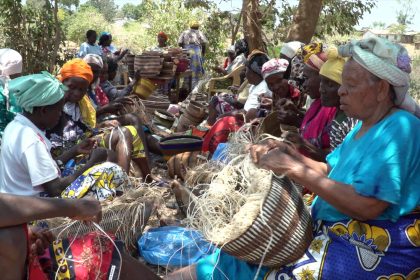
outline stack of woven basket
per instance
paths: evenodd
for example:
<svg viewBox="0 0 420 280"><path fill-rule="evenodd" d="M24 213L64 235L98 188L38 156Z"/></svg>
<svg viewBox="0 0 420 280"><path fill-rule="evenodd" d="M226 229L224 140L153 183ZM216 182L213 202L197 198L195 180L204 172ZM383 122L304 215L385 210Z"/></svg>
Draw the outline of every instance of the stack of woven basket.
<svg viewBox="0 0 420 280"><path fill-rule="evenodd" d="M134 77L135 72L134 67L135 55L134 55L128 54L130 55L126 55L125 60L125 62L128 68L128 73L130 77Z"/></svg>
<svg viewBox="0 0 420 280"><path fill-rule="evenodd" d="M191 101L190 101L180 118L178 124L176 131L181 132L185 131L189 129L191 125L196 126L200 124L204 119L206 117L207 111L207 104L203 102Z"/></svg>
<svg viewBox="0 0 420 280"><path fill-rule="evenodd" d="M161 52L144 52L144 53L135 57L134 66L134 70L139 70L142 77L155 77L159 75L162 69L164 60L163 55Z"/></svg>

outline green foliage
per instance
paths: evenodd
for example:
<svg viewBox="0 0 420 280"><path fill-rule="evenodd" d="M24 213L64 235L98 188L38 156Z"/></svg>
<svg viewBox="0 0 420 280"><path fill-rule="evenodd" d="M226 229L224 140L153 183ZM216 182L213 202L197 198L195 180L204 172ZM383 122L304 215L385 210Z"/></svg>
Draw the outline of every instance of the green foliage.
<svg viewBox="0 0 420 280"><path fill-rule="evenodd" d="M377 29L385 29L386 27L386 23L384 22L378 21L374 21L376 22L373 22L371 27Z"/></svg>
<svg viewBox="0 0 420 280"><path fill-rule="evenodd" d="M51 66L54 66L56 62L56 55L59 50L55 49L56 31L61 29L55 25L52 3L48 0L28 1L24 6L21 1L13 0L0 0L1 20L0 25L3 35L3 45L16 50L23 56L23 73L35 73L44 70L48 70L52 71Z"/></svg>
<svg viewBox="0 0 420 280"><path fill-rule="evenodd" d="M354 27L358 25L359 21L363 16L364 14L369 13L376 4L377 0L349 0L345 1L339 0L324 0L322 8L315 33L315 37L324 38L329 35L339 34L342 35L351 34L355 31ZM279 20L280 24L278 28L278 35L280 39L284 39L292 23L292 18L296 11L297 7L290 4L290 1L282 0L282 7L279 16Z"/></svg>
<svg viewBox="0 0 420 280"><path fill-rule="evenodd" d="M140 20L142 16L144 13L144 4L136 5L129 3L127 3L123 5L121 9L123 17L128 19L139 20Z"/></svg>
<svg viewBox="0 0 420 280"><path fill-rule="evenodd" d="M412 24L415 14L415 10L413 6L413 0L398 0L399 6L399 10L397 10L397 24L406 26Z"/></svg>
<svg viewBox="0 0 420 280"><path fill-rule="evenodd" d="M104 16L107 21L112 23L118 10L118 8L115 4L114 0L88 0L84 6L91 6L95 8Z"/></svg>
<svg viewBox="0 0 420 280"><path fill-rule="evenodd" d="M369 13L375 5L376 1L374 0L351 0L347 1L331 0L324 0L323 6L319 20L317 26L316 32L316 36L320 37L324 37L326 35L331 35L335 33L342 34L351 34L355 30L354 27L358 25L359 20L362 18L365 13Z"/></svg>
<svg viewBox="0 0 420 280"><path fill-rule="evenodd" d="M65 18L65 22L67 39L79 44L86 40L86 34L87 30L91 29L95 30L99 33L103 31L109 30L109 25L105 18L96 8L89 6L84 6L86 7L81 7L77 13L69 17Z"/></svg>

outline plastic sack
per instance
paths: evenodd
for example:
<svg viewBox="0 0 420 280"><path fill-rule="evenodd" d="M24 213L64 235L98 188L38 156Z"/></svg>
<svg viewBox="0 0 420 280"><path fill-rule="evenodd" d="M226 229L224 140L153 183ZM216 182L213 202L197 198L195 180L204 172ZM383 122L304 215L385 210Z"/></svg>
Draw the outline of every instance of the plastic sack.
<svg viewBox="0 0 420 280"><path fill-rule="evenodd" d="M164 266L174 266L178 267L187 266L195 263L205 256L214 253L217 248L203 238L201 234L197 231L180 227L170 226L163 227L152 229L143 234L141 238L138 240L139 252L146 262L150 264Z"/></svg>

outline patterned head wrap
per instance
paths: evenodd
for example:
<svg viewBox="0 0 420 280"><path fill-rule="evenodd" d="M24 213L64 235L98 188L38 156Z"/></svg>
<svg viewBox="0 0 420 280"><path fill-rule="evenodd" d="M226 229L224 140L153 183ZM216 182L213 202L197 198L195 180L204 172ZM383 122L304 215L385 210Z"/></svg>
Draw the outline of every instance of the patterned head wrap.
<svg viewBox="0 0 420 280"><path fill-rule="evenodd" d="M92 82L93 78L93 73L90 66L83 60L78 58L71 60L64 64L60 72L59 80L64 81L69 78L73 77L77 77L82 78L86 80L90 83Z"/></svg>
<svg viewBox="0 0 420 280"><path fill-rule="evenodd" d="M304 46L302 50L302 54L304 63L307 63L309 59L312 54L317 54L323 52L324 52L327 50L327 46L325 44L321 43L311 43L309 44Z"/></svg>
<svg viewBox="0 0 420 280"><path fill-rule="evenodd" d="M406 49L402 46L391 42L385 39L374 36L369 38L358 41L354 40L347 44L340 47L339 50L340 55L344 57L351 57L359 64L374 75L389 82L393 87L396 94L396 105L414 114L418 117L420 117L420 106L408 93L410 78L409 74L411 71L410 58Z"/></svg>
<svg viewBox="0 0 420 280"><path fill-rule="evenodd" d="M286 56L291 59L295 56L299 49L305 45L301 42L297 41L292 41L287 43L286 43L283 45L281 50L280 53Z"/></svg>
<svg viewBox="0 0 420 280"><path fill-rule="evenodd" d="M16 51L12 49L4 48L6 49L0 49L0 75L7 76L9 76L15 74L20 74L22 71L22 56Z"/></svg>
<svg viewBox="0 0 420 280"><path fill-rule="evenodd" d="M265 63L264 64L262 67L262 72L261 72L264 79L265 79L270 76L279 73L285 73L289 65L289 63L286 59L282 59L274 58Z"/></svg>
<svg viewBox="0 0 420 280"><path fill-rule="evenodd" d="M50 74L44 71L40 74L35 74L21 77L11 80L9 87L10 92L16 97L17 104L25 110L26 112L33 113L33 108L51 105L55 104L64 98L64 92L66 89L62 83Z"/></svg>
<svg viewBox="0 0 420 280"><path fill-rule="evenodd" d="M302 86L304 81L303 76L304 63L303 60L302 49L300 49L292 60L291 63L291 71L288 83L294 87L302 91Z"/></svg>
<svg viewBox="0 0 420 280"><path fill-rule="evenodd" d="M87 54L83 59L86 63L90 64L94 64L100 67L101 68L103 68L103 62L102 57L96 54Z"/></svg>
<svg viewBox="0 0 420 280"><path fill-rule="evenodd" d="M342 83L342 72L346 61L343 57L339 56L337 48L333 47L334 48L329 48L327 55L328 60L325 62L321 68L319 73L323 76L324 76L336 82L341 85Z"/></svg>
<svg viewBox="0 0 420 280"><path fill-rule="evenodd" d="M311 55L305 63L305 65L306 65L315 70L318 72L319 72L324 63L327 61L327 54L324 52L319 52L321 53L313 54Z"/></svg>
<svg viewBox="0 0 420 280"><path fill-rule="evenodd" d="M162 31L158 33L158 37L162 37L166 42L168 39L168 38L167 34Z"/></svg>
<svg viewBox="0 0 420 280"><path fill-rule="evenodd" d="M254 72L262 77L262 73L261 73L263 65L268 61L269 61L269 57L263 52L258 50L254 50L248 57L247 61L246 61L245 65L249 68Z"/></svg>

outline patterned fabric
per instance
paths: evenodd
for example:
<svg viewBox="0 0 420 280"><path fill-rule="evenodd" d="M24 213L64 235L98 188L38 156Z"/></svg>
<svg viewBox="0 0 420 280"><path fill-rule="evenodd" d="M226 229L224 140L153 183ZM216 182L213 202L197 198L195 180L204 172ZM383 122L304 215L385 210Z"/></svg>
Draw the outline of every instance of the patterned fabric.
<svg viewBox="0 0 420 280"><path fill-rule="evenodd" d="M336 114L337 108L333 107L325 107L321 106L321 102L319 98L312 103L310 107L306 113L300 129L302 137L309 142L315 146L321 149L330 149L329 130L332 122Z"/></svg>
<svg viewBox="0 0 420 280"><path fill-rule="evenodd" d="M132 159L142 158L146 157L144 144L143 143L138 133L136 128L133 126L125 126L125 128L129 130L132 136L133 142L132 141L133 149L133 150L131 154ZM123 133L118 129L120 128L116 128L111 130L107 130L103 133L98 135L98 140L99 146L105 148L110 149L108 142L107 144L105 140L109 135L111 137L113 133Z"/></svg>
<svg viewBox="0 0 420 280"><path fill-rule="evenodd" d="M304 81L303 74L304 63L302 54L299 51L298 54L292 59L291 64L291 73L288 81L290 85L296 88L300 91L302 92L303 90L302 86Z"/></svg>
<svg viewBox="0 0 420 280"><path fill-rule="evenodd" d="M285 73L289 65L289 63L287 60L283 59L274 58L265 63L264 64L261 71L263 78L265 79L270 76L279 73Z"/></svg>
<svg viewBox="0 0 420 280"><path fill-rule="evenodd" d="M310 246L299 260L276 270L269 271L263 266L260 270L257 265L252 265L219 251L200 261L197 265L197 280L204 280L212 279L216 280L230 279L253 280L251 279L280 280L298 279L311 280L320 279L324 280L343 279L383 280L400 279L414 280L420 278L420 212L402 217L395 223L388 221L376 221L362 222L354 220L349 220L333 223L324 223L318 222L314 233L315 237Z"/></svg>
<svg viewBox="0 0 420 280"><path fill-rule="evenodd" d="M236 108L232 105L236 102L237 97L233 94L225 94L223 95L213 96L210 102L210 104L214 106L218 114L218 116L232 111Z"/></svg>
<svg viewBox="0 0 420 280"><path fill-rule="evenodd" d="M63 280L71 279L78 280L117 280L119 274L122 261L112 242L106 237L95 231L84 236L73 239L67 239L54 241L53 243L42 257L34 256L29 256L28 275L28 280L50 280L48 279ZM114 235L109 235L116 245L120 252L123 248L121 242L115 241Z"/></svg>
<svg viewBox="0 0 420 280"><path fill-rule="evenodd" d="M87 170L81 175L68 187L62 192L61 197L71 199L79 199L86 196L94 197L96 199L100 201L111 200L117 195L117 192L122 192L126 188L131 188L131 183L127 174L123 171L121 167L114 163L106 162L101 164L93 166Z"/></svg>
<svg viewBox="0 0 420 280"><path fill-rule="evenodd" d="M179 36L178 44L182 44L185 47L189 45L193 45L200 46L207 43L207 39L203 33L199 30L193 29L188 29L181 33L180 38Z"/></svg>
<svg viewBox="0 0 420 280"><path fill-rule="evenodd" d="M100 106L104 106L109 104L109 102L110 102L108 97L100 85L99 85L95 88L95 92L96 100L99 105Z"/></svg>
<svg viewBox="0 0 420 280"><path fill-rule="evenodd" d="M202 151L206 153L208 151L213 154L219 144L220 143L227 143L228 139L231 132L236 132L244 123L243 119L237 117L231 116L227 116L229 117L224 117L216 121L216 122L208 132L203 140Z"/></svg>
<svg viewBox="0 0 420 280"><path fill-rule="evenodd" d="M333 120L330 127L330 134L329 132L330 140L330 145L333 151L338 145L340 145L343 141L344 139L347 135L354 127L357 123L357 120L356 120L352 118L346 117L346 119L342 121Z"/></svg>
<svg viewBox="0 0 420 280"><path fill-rule="evenodd" d="M192 77L191 75L192 81L192 87L194 88L198 83L200 79L204 74L204 70L203 63L204 63L202 55L201 48L199 45L188 45L185 47L189 50L191 62L190 63L190 68L192 71Z"/></svg>

